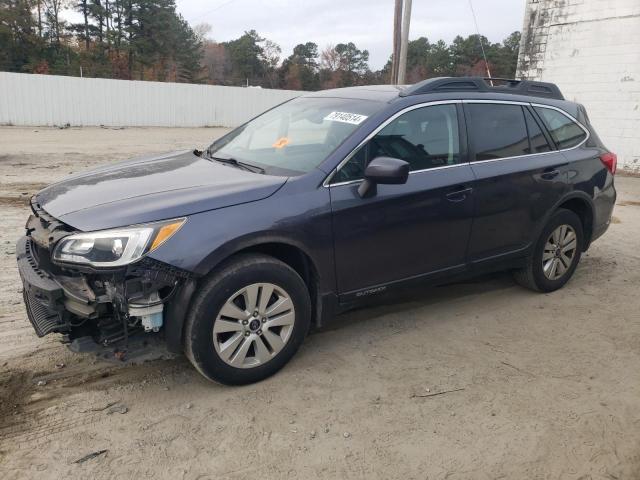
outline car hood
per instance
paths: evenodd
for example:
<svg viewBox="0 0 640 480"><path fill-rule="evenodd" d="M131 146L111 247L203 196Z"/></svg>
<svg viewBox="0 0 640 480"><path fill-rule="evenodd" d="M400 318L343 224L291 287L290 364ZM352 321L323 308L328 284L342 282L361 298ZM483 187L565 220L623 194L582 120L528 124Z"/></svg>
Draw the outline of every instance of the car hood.
<svg viewBox="0 0 640 480"><path fill-rule="evenodd" d="M36 194L35 200L39 206L52 216L71 226L85 231L102 229L185 216L196 213L264 199L274 193L287 181L286 177L263 175L205 159L189 151L135 159L74 175L51 185Z"/></svg>

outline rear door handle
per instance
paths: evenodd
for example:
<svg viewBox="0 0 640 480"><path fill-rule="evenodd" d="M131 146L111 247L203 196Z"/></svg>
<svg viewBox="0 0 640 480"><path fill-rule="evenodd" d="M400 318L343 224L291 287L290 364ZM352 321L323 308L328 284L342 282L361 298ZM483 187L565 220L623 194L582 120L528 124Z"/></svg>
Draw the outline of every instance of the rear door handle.
<svg viewBox="0 0 640 480"><path fill-rule="evenodd" d="M445 195L446 199L451 202L461 202L466 199L468 195L472 193L473 189L469 187L465 188L463 188L450 192Z"/></svg>
<svg viewBox="0 0 640 480"><path fill-rule="evenodd" d="M555 169L554 170L546 171L542 173L540 177L545 180L551 180L558 176L560 174L560 170Z"/></svg>

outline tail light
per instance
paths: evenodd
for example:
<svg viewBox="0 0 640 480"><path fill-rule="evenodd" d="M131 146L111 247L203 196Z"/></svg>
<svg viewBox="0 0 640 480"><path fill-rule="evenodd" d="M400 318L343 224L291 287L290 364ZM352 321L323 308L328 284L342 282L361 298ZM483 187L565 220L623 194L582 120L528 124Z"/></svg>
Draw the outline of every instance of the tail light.
<svg viewBox="0 0 640 480"><path fill-rule="evenodd" d="M605 166L612 174L616 174L617 164L617 154L610 152L600 155L600 159Z"/></svg>

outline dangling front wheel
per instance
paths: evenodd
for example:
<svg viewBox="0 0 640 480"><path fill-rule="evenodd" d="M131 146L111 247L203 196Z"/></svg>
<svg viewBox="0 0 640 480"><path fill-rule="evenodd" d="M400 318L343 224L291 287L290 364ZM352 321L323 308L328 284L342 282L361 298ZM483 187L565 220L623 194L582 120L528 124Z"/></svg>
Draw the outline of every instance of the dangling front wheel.
<svg viewBox="0 0 640 480"><path fill-rule="evenodd" d="M303 280L291 267L272 257L251 254L239 256L218 270L198 291L188 318L185 333L185 350L192 363L205 377L223 384L244 384L259 381L273 374L283 367L295 353L306 336L310 323L310 301L308 289Z"/></svg>

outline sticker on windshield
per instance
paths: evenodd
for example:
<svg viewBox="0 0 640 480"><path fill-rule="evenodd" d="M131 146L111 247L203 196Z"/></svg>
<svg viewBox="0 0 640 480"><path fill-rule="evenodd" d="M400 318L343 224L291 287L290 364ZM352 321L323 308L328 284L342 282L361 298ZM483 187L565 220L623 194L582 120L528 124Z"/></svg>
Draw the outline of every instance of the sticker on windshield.
<svg viewBox="0 0 640 480"><path fill-rule="evenodd" d="M332 112L324 118L324 120L342 122L351 124L358 125L368 118L367 116L363 115L345 112Z"/></svg>
<svg viewBox="0 0 640 480"><path fill-rule="evenodd" d="M272 146L272 147L280 149L283 148L290 143L290 141L288 137L280 137Z"/></svg>

